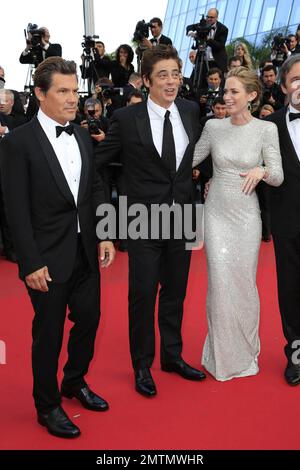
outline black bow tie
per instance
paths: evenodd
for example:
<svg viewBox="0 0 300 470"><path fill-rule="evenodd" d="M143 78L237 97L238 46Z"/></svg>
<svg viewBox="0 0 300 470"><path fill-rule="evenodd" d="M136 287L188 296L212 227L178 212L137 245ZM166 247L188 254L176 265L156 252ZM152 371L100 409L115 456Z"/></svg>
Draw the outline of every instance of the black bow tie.
<svg viewBox="0 0 300 470"><path fill-rule="evenodd" d="M300 118L300 113L291 113L290 111L289 116L289 118L290 122L291 122L296 119Z"/></svg>
<svg viewBox="0 0 300 470"><path fill-rule="evenodd" d="M56 137L58 138L61 134L61 133L65 131L66 132L70 135L72 135L74 132L74 126L71 124L67 126L56 126Z"/></svg>

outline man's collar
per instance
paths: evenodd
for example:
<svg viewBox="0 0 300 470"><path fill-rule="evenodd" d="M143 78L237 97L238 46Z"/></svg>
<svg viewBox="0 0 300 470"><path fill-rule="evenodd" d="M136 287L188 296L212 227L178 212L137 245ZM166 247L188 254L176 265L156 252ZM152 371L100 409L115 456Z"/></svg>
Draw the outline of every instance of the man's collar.
<svg viewBox="0 0 300 470"><path fill-rule="evenodd" d="M170 111L171 114L177 112L177 108L174 102L172 103L168 109L165 108L157 104L152 100L150 96L148 98L148 105L152 111L158 115L159 117L164 118L167 110Z"/></svg>

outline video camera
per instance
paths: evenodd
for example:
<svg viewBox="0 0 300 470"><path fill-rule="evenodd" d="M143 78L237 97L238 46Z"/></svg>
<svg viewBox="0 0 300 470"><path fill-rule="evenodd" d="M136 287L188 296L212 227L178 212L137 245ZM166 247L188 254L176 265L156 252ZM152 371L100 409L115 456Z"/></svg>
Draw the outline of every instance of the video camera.
<svg viewBox="0 0 300 470"><path fill-rule="evenodd" d="M101 84L102 83L99 84L102 89L102 93L101 91L102 97L106 100L112 99L115 97L119 96L123 96L124 92L124 89L121 87L114 87L108 84Z"/></svg>
<svg viewBox="0 0 300 470"><path fill-rule="evenodd" d="M285 45L289 48L290 43L290 39L287 37L285 37L281 34L277 34L273 39L272 45L272 49L276 54L275 58L273 62L275 66L279 67L282 65L286 58L285 51L283 48Z"/></svg>
<svg viewBox="0 0 300 470"><path fill-rule="evenodd" d="M27 44L33 48L36 48L40 46L42 47L41 42L42 42L42 38L44 34L45 33L43 29L39 29L37 24L30 23L29 22L26 30L24 30ZM28 39L28 34L30 34L32 39Z"/></svg>
<svg viewBox="0 0 300 470"><path fill-rule="evenodd" d="M193 48L191 49L204 51L206 49L207 45L208 36L212 27L212 25L208 24L204 17L204 15L202 15L202 17L199 23L191 25L186 26L186 35L194 38L195 44L191 47Z"/></svg>
<svg viewBox="0 0 300 470"><path fill-rule="evenodd" d="M287 37L285 37L281 34L279 34L273 38L272 47L275 50L281 50L284 45L287 45L288 48L291 40Z"/></svg>
<svg viewBox="0 0 300 470"><path fill-rule="evenodd" d="M99 36L97 35L89 36L83 35L84 40L83 41L81 44L82 48L83 46L83 51L85 55L91 55L91 52L93 48L94 50L96 46L96 42L95 39L99 39Z"/></svg>
<svg viewBox="0 0 300 470"><path fill-rule="evenodd" d="M142 21L138 21L134 32L132 41L138 43L142 41L144 37L145 38L148 38L149 36L149 30L152 24L153 23L146 23L145 20L140 20Z"/></svg>

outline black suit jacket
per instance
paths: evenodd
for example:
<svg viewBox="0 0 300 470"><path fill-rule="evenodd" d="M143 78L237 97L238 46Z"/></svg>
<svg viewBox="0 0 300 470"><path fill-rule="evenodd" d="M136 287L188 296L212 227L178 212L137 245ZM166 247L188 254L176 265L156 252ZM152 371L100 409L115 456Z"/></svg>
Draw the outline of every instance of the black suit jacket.
<svg viewBox="0 0 300 470"><path fill-rule="evenodd" d="M278 187L270 186L271 198L271 226L272 234L276 236L293 237L297 236L300 232L300 163L296 152L289 134L286 122L287 107L284 107L266 118L266 120L273 122L277 125L279 134L280 147L284 176L284 180L282 185Z"/></svg>
<svg viewBox="0 0 300 470"><path fill-rule="evenodd" d="M49 58L47 57L57 56L61 57L62 55L62 48L60 44L52 44L50 43L49 47L46 51L45 55L45 59ZM29 52L29 53L25 55L21 54L19 59L20 63L25 64L33 64L34 60L33 56L31 52ZM39 63L43 61L42 48L40 48L38 55L38 63Z"/></svg>
<svg viewBox="0 0 300 470"><path fill-rule="evenodd" d="M227 55L225 45L227 40L228 32L228 28L220 22L217 22L217 28L215 34L214 39L210 39L206 42L211 48L213 57L218 66L223 72L227 70Z"/></svg>
<svg viewBox="0 0 300 470"><path fill-rule="evenodd" d="M96 166L100 167L119 158L123 164L124 184L124 194L128 196L128 203L142 203L148 205L152 203L160 204L165 203L171 204L173 200L178 203L191 203L193 193L192 176L192 162L195 144L199 137L199 108L195 103L182 99L177 99L176 102L184 127L189 139L189 143L179 168L173 179L170 175L155 147L152 137L149 115L147 109L147 101L115 111L106 139L99 144L96 153Z"/></svg>
<svg viewBox="0 0 300 470"><path fill-rule="evenodd" d="M74 266L77 249L77 216L79 217L82 239L89 263L93 271L98 270L96 227L96 207L104 201L104 194L101 180L94 170L93 153L92 143L86 130L75 125L75 136L81 152L82 165L77 207L55 153L37 118L10 132L0 143L1 168L4 198L20 270L20 276L23 280L27 275L41 268L46 265L54 282L65 282L70 276Z"/></svg>
<svg viewBox="0 0 300 470"><path fill-rule="evenodd" d="M172 40L166 36L162 35L159 40L159 44L170 45L172 45ZM151 38L150 41L153 45L154 42L156 46L157 44L157 40L155 38Z"/></svg>

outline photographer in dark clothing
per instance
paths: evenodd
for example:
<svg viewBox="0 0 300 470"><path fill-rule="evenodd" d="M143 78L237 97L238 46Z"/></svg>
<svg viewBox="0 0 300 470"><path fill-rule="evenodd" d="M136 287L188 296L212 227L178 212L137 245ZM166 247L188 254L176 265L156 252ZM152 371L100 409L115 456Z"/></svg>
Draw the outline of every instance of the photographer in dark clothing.
<svg viewBox="0 0 300 470"><path fill-rule="evenodd" d="M154 37L149 40L147 38L143 38L142 43L142 45L148 48L151 48L157 46L158 44L171 45L172 45L172 43L171 39L166 36L162 35L163 24L160 18L155 17L150 20L151 27L150 25L150 29L153 36Z"/></svg>
<svg viewBox="0 0 300 470"><path fill-rule="evenodd" d="M87 79L91 78L94 86L98 80L104 77L108 78L110 74L111 70L111 60L108 55L105 54L105 46L103 42L96 40L95 43L95 47L93 47L91 52L92 54L91 61L86 64L84 55L82 55L82 60L83 62L81 66L81 74L83 79Z"/></svg>
<svg viewBox="0 0 300 470"><path fill-rule="evenodd" d="M266 65L262 71L263 92L261 105L269 104L275 109L275 111L283 107L285 98L280 86L276 82L276 68L272 65Z"/></svg>
<svg viewBox="0 0 300 470"><path fill-rule="evenodd" d="M28 38L26 41L26 48L22 53L19 59L20 63L25 64L33 64L36 66L48 57L57 56L62 57L62 48L60 44L50 44L50 35L49 30L45 27L37 29L32 29L28 31Z"/></svg>

